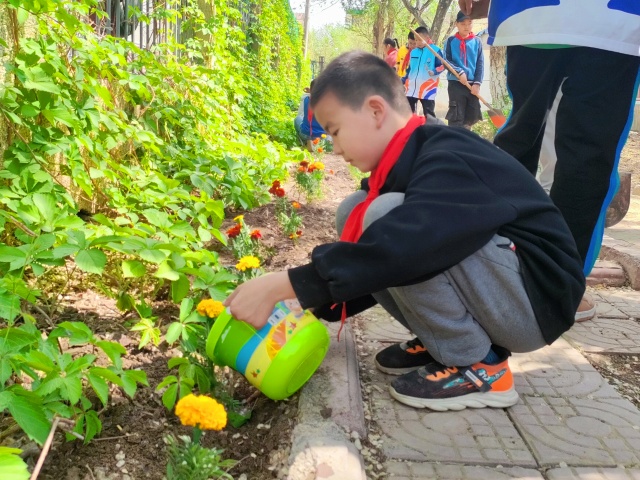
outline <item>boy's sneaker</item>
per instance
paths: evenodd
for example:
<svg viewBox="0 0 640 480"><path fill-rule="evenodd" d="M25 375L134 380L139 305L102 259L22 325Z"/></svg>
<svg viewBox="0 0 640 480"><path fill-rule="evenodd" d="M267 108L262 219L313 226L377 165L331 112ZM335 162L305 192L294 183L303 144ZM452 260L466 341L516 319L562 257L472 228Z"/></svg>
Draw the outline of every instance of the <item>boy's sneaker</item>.
<svg viewBox="0 0 640 480"><path fill-rule="evenodd" d="M406 342L392 345L378 352L375 357L375 365L381 371L388 374L397 375L402 375L422 367L427 364L435 361L418 338Z"/></svg>
<svg viewBox="0 0 640 480"><path fill-rule="evenodd" d="M479 362L469 367L448 367L436 362L432 362L414 371L394 380L391 384L390 389L391 396L402 403L419 408L428 408L439 411L454 410L461 410L467 407L479 408L486 407L506 408L515 404L519 398L514 388L513 377L508 365L508 358L510 354L507 350L493 346L494 351L500 356L500 361L495 366Z"/></svg>

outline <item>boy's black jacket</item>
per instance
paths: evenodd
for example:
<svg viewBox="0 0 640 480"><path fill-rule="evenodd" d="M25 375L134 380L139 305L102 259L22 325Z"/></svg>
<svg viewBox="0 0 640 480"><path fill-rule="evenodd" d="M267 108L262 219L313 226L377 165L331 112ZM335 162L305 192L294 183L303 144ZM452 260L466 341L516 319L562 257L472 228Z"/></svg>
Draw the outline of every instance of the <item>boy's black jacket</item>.
<svg viewBox="0 0 640 480"><path fill-rule="evenodd" d="M392 287L422 282L455 265L485 245L496 233L510 239L516 246L526 289L545 340L550 344L572 326L577 307L585 289L585 280L574 240L561 214L531 174L512 157L478 136L463 129L437 125L426 125L415 130L380 192L405 192L404 203L370 225L357 243L338 242L321 245L313 250L311 264L289 270L289 277L302 307L320 307L315 311L321 318L339 319L341 306L329 311L327 304L346 302L349 317L376 303L370 294Z"/></svg>

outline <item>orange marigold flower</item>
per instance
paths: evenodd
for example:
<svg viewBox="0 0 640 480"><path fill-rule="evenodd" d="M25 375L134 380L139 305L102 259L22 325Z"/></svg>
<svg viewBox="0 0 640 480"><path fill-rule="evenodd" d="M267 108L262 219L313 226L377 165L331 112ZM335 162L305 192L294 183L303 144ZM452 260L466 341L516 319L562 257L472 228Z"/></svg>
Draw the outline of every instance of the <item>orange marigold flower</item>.
<svg viewBox="0 0 640 480"><path fill-rule="evenodd" d="M183 425L197 427L204 430L221 430L227 425L227 414L222 404L218 403L215 399L203 395L199 396L190 394L177 401L175 412Z"/></svg>
<svg viewBox="0 0 640 480"><path fill-rule="evenodd" d="M254 240L258 240L262 238L262 236L260 230L256 229L250 233L250 238Z"/></svg>
<svg viewBox="0 0 640 480"><path fill-rule="evenodd" d="M297 171L303 173L307 171L306 167L302 166L301 166L299 167L298 167Z"/></svg>
<svg viewBox="0 0 640 480"><path fill-rule="evenodd" d="M320 154L321 153L323 152L323 148L322 147L318 147L317 150Z"/></svg>
<svg viewBox="0 0 640 480"><path fill-rule="evenodd" d="M269 189L268 192L275 195L277 194L275 193L281 186L281 184L279 180L274 180L276 181L273 181L272 185Z"/></svg>
<svg viewBox="0 0 640 480"><path fill-rule="evenodd" d="M285 196L285 192L284 189L280 188L277 188L273 193L276 197L280 197L281 198Z"/></svg>
<svg viewBox="0 0 640 480"><path fill-rule="evenodd" d="M203 316L206 316L210 318L216 318L224 310L224 306L222 302L211 299L205 299L198 304L196 308L197 313Z"/></svg>
<svg viewBox="0 0 640 480"><path fill-rule="evenodd" d="M310 173L311 173L316 170L316 168L313 163L312 165L309 166L308 171Z"/></svg>
<svg viewBox="0 0 640 480"><path fill-rule="evenodd" d="M232 227L227 230L226 233L229 238L234 238L238 236L241 232L242 226L239 222Z"/></svg>
<svg viewBox="0 0 640 480"><path fill-rule="evenodd" d="M291 204L294 209L298 209L302 206L297 201L293 201Z"/></svg>
<svg viewBox="0 0 640 480"><path fill-rule="evenodd" d="M316 138L313 140L313 144L316 145L319 143L320 139L321 138Z"/></svg>
<svg viewBox="0 0 640 480"><path fill-rule="evenodd" d="M300 164L300 166L305 168L309 166L309 162L307 161L301 161Z"/></svg>

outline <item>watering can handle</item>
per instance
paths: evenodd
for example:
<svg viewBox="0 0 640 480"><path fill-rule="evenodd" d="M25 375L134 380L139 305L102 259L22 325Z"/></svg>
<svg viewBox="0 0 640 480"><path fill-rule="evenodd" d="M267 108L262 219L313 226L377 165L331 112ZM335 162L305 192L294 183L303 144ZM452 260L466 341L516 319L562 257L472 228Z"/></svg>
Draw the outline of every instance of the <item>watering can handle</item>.
<svg viewBox="0 0 640 480"><path fill-rule="evenodd" d="M224 329L233 318L230 312L229 306L225 311L217 317L209 333L206 343L206 350L207 356L211 359L216 363L219 363L214 355L215 347Z"/></svg>

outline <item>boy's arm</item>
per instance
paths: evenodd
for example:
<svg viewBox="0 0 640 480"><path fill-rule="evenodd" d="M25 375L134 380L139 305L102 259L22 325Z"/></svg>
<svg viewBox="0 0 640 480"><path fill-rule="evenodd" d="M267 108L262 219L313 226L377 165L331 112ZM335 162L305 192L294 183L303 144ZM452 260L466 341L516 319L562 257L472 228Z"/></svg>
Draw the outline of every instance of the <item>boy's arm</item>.
<svg viewBox="0 0 640 480"><path fill-rule="evenodd" d="M484 57L482 45L482 41L479 39L477 39L479 44L478 54L476 62L476 68L474 74L474 78L473 85L479 85L483 82L484 70Z"/></svg>
<svg viewBox="0 0 640 480"><path fill-rule="evenodd" d="M440 59L436 55L434 61L434 66L435 74L436 76L441 74L444 70L445 68ZM442 51L441 51L439 47L435 47L434 49L439 55L444 56Z"/></svg>
<svg viewBox="0 0 640 480"><path fill-rule="evenodd" d="M291 298L296 296L286 271L268 274L248 281L238 286L224 302L224 305L228 307L233 317L250 324L258 329L262 328L266 323L273 310L275 304L280 301Z"/></svg>

